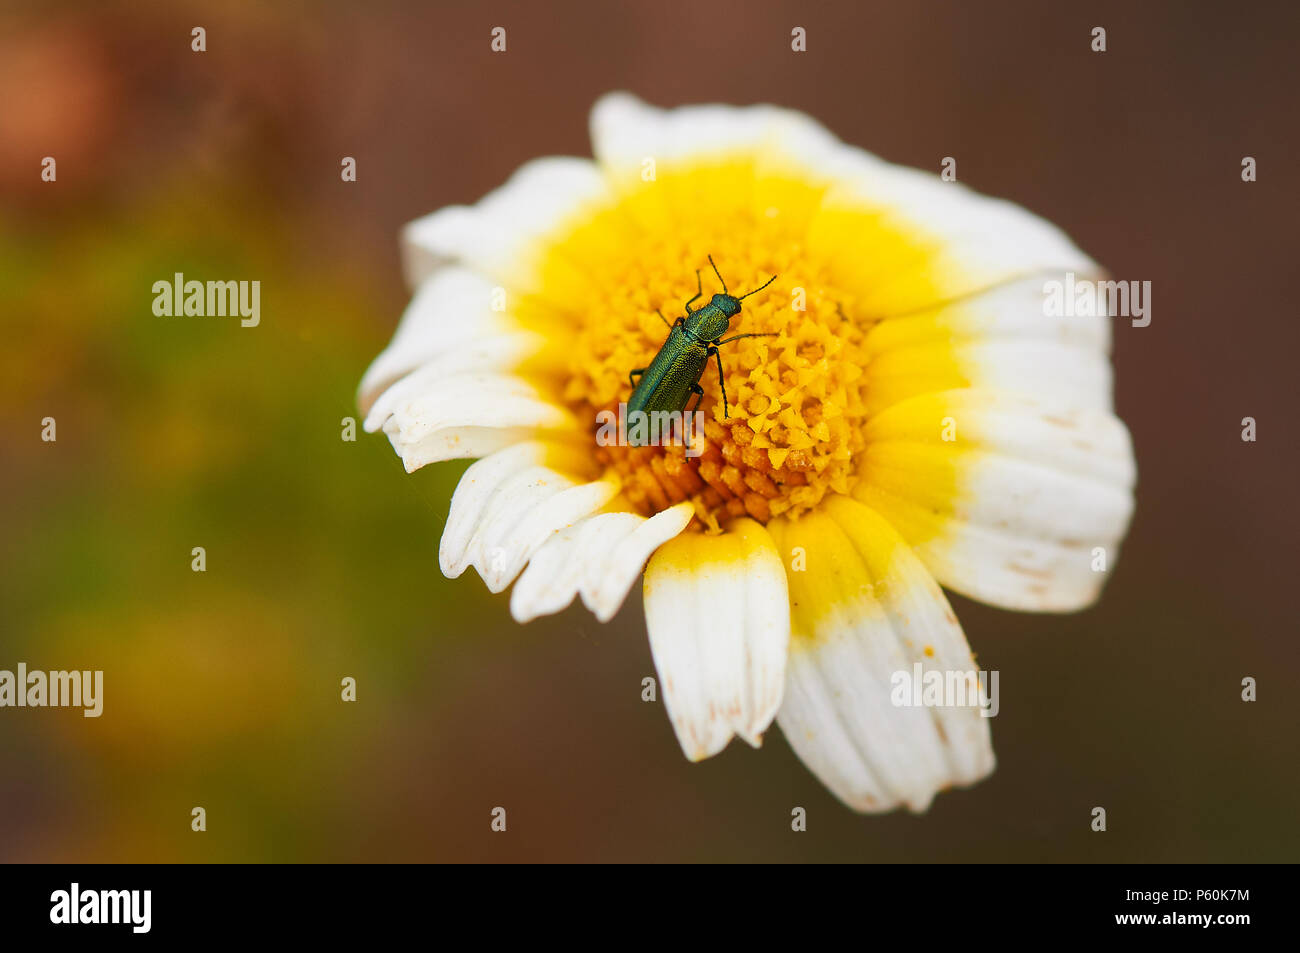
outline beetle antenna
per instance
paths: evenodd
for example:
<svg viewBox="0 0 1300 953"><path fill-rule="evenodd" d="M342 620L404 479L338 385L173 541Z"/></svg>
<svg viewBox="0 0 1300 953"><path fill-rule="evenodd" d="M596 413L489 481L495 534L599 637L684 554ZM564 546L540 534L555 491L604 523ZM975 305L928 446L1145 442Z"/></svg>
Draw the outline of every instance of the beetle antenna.
<svg viewBox="0 0 1300 953"><path fill-rule="evenodd" d="M737 300L742 300L762 290L775 281L778 276L774 274L767 282L750 292L742 296Z"/></svg>
<svg viewBox="0 0 1300 953"><path fill-rule="evenodd" d="M715 273L723 287L724 293L728 293L727 287L718 270L710 254L708 259Z"/></svg>

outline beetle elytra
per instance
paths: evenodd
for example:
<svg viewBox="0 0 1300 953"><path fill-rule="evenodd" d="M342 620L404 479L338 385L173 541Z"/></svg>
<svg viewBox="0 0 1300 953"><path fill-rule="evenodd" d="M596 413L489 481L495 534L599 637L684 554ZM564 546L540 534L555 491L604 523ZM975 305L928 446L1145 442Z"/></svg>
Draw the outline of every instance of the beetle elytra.
<svg viewBox="0 0 1300 953"><path fill-rule="evenodd" d="M686 314L670 324L659 309L655 309L669 330L668 336L649 366L629 371L629 381L634 390L626 405L628 418L638 411L645 414L686 411L692 393L696 398L694 410L698 408L704 392L699 383L710 357L715 358L724 405L724 417L729 417L729 407L719 350L721 345L746 337L775 336L777 332L746 333L723 338L733 318L740 313L742 300L762 290L776 280L776 275L754 290L740 296L731 296L710 254L709 262L723 287L723 293L713 295L709 303L692 311L690 305L702 296L701 269L697 269L697 293L684 304Z"/></svg>

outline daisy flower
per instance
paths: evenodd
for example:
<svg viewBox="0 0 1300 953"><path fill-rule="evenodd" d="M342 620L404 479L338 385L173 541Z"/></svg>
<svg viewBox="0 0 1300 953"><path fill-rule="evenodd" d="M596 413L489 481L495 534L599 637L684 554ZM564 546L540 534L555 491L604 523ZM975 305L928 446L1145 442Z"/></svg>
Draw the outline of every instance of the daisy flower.
<svg viewBox="0 0 1300 953"><path fill-rule="evenodd" d="M1095 601L1131 515L1135 468L1128 432L1112 412L1108 317L1046 316L1045 281L1101 277L1100 269L1054 226L1016 206L851 148L801 113L767 106L655 109L626 94L609 94L595 105L590 123L595 157L532 160L476 205L448 207L411 223L403 230L404 269L415 294L391 342L365 374L358 392L368 431L384 430L409 471L442 460L474 458L453 495L439 550L442 571L453 578L472 565L494 593L513 585L509 608L519 623L564 609L577 596L602 622L611 619L642 574L647 630L667 712L686 756L694 762L720 752L734 735L757 747L774 717L797 755L841 801L859 811L925 810L938 790L975 783L994 769L989 723L976 706L897 707L890 699L895 672L971 672L973 653L940 587L1007 610L1072 612ZM761 333L720 347L729 417L712 360L702 380L705 426L694 456L681 446L605 446L595 439L598 415L630 397L629 370L645 367L667 337L657 309L672 319L696 292L698 268L713 293L709 255L734 290L777 281L745 302L730 331Z"/></svg>

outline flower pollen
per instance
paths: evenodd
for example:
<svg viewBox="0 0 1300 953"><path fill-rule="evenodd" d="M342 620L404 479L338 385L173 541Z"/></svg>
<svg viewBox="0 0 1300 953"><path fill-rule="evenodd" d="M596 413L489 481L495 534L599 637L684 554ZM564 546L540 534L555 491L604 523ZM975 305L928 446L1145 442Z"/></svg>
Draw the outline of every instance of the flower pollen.
<svg viewBox="0 0 1300 953"><path fill-rule="evenodd" d="M720 347L729 411L725 416L716 362L711 358L702 373L703 453L690 457L683 446L593 446L594 457L607 474L619 477L625 499L646 516L687 499L694 505L700 524L715 533L727 519L746 515L764 523L780 514L794 518L816 506L828 492L848 493L854 483L854 458L863 448L866 376L864 339L869 323L855 320L852 296L837 286L831 265L813 260L803 244L802 215L786 215L780 207L751 208L740 202L719 210L716 191L694 216L695 228L627 233L628 201L596 215L553 250L566 262L580 261L591 284L579 307L563 309L575 328L565 346L570 370L563 389L564 402L597 433L596 415L628 400L633 389L627 374L648 365L669 335L656 309L670 322L685 314L685 302L696 294L698 268L703 295L690 306L697 310L722 289L707 260L711 254L731 294L742 295L776 275L774 284L744 301L726 335L776 332L775 336L741 338ZM795 208L807 206L808 196L799 196Z"/></svg>

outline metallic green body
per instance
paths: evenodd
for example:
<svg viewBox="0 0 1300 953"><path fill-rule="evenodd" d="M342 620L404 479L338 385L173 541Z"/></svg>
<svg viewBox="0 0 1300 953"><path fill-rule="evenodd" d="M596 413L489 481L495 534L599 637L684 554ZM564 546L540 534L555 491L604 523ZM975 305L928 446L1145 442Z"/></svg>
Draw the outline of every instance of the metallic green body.
<svg viewBox="0 0 1300 953"><path fill-rule="evenodd" d="M672 328L666 341L642 375L627 403L627 412L684 411L701 378L708 359L708 345L682 326L678 325Z"/></svg>
<svg viewBox="0 0 1300 953"><path fill-rule="evenodd" d="M628 445L643 445L643 440L654 440L654 428L637 427L636 421L658 414L680 414L687 411L690 395L696 395L695 411L704 393L699 383L710 356L715 359L724 406L724 418L729 416L725 383L718 349L720 345L745 337L775 336L776 332L737 335L723 339L732 319L741 312L741 300L762 290L776 280L776 274L758 288L738 297L730 294L710 254L709 262L723 287L723 294L714 294L707 305L692 311L690 305L702 296L700 269L696 269L697 293L684 304L686 314L670 325L660 310L658 315L670 329L667 339L649 365L629 372L629 381L633 386L633 392L626 405L624 437ZM632 380L638 374L642 375L639 381Z"/></svg>
<svg viewBox="0 0 1300 953"><path fill-rule="evenodd" d="M652 361L641 373L641 377L627 403L627 417L638 411L649 413L666 411L681 412L686 410L691 396L703 394L699 384L709 357L714 353L721 337L728 329L731 319L742 310L739 299L727 294L715 294L708 305L692 311L672 325L669 336Z"/></svg>

